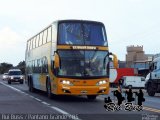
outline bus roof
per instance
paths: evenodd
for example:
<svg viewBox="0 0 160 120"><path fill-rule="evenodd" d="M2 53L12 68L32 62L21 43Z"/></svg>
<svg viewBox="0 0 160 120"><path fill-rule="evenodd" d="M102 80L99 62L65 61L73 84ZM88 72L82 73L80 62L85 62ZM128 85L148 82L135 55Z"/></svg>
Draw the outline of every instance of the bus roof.
<svg viewBox="0 0 160 120"><path fill-rule="evenodd" d="M81 22L92 23L96 23L104 25L103 24L103 23L98 21L86 20L81 20L73 19L69 19L67 20L57 20L57 22ZM53 21L53 23L54 23L54 22Z"/></svg>

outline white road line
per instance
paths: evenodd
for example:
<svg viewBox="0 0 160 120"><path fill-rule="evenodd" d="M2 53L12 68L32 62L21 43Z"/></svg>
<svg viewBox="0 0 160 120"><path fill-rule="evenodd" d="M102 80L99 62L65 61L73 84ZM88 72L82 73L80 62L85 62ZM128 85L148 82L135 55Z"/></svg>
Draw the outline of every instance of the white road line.
<svg viewBox="0 0 160 120"><path fill-rule="evenodd" d="M5 86L6 86L12 89L21 93L22 93L24 92L14 87L8 85L2 82L0 82L2 84Z"/></svg>
<svg viewBox="0 0 160 120"><path fill-rule="evenodd" d="M43 101L37 98L33 98L36 100L40 102Z"/></svg>
<svg viewBox="0 0 160 120"><path fill-rule="evenodd" d="M34 96L30 95L28 95L30 96L28 97L35 98Z"/></svg>
<svg viewBox="0 0 160 120"><path fill-rule="evenodd" d="M147 107L143 107L145 111L146 110L155 112L160 113L160 110L158 109L151 108Z"/></svg>
<svg viewBox="0 0 160 120"><path fill-rule="evenodd" d="M47 105L48 106L50 106L50 104L48 103L43 101L43 102L40 103Z"/></svg>
<svg viewBox="0 0 160 120"><path fill-rule="evenodd" d="M51 108L57 111L58 111L63 114L70 114L62 110L57 107L52 106Z"/></svg>
<svg viewBox="0 0 160 120"><path fill-rule="evenodd" d="M77 117L75 119L74 115L72 115L62 110L57 107L52 106L51 108L55 110L60 112L60 113L64 114L70 118L74 119L75 120L81 120L81 119Z"/></svg>
<svg viewBox="0 0 160 120"><path fill-rule="evenodd" d="M2 84L5 86L10 88L21 93L29 95L29 97L30 97L42 103L43 104L44 104L49 107L57 111L62 114L64 114L72 118L73 115L72 115L61 109L57 107L53 106L52 106L48 103L44 101L43 101L40 99L26 93L16 88L6 84L2 82L0 82ZM82 120L78 118L78 117L76 118L74 119L76 120Z"/></svg>

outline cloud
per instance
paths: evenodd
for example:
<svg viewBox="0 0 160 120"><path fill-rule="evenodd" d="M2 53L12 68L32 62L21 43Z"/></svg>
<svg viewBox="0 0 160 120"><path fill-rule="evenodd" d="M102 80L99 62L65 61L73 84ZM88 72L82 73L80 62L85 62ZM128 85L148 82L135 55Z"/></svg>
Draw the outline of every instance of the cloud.
<svg viewBox="0 0 160 120"><path fill-rule="evenodd" d="M0 32L0 45L1 47L6 46L16 45L18 42L18 45L21 39L21 36L19 35L9 27L5 27L1 29Z"/></svg>
<svg viewBox="0 0 160 120"><path fill-rule="evenodd" d="M24 60L25 51L24 42L22 42L23 38L22 36L21 38L21 35L17 33L9 27L6 26L1 29L0 30L0 56L1 54L0 59L0 63L2 62L6 62L11 63L15 65L17 65L20 61Z"/></svg>

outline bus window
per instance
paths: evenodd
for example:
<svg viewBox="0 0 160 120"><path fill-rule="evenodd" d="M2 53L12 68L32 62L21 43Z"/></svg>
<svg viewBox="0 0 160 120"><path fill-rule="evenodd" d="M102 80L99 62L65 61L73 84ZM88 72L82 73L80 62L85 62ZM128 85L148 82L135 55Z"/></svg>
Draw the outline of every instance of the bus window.
<svg viewBox="0 0 160 120"><path fill-rule="evenodd" d="M39 46L41 46L43 42L43 32L40 33Z"/></svg>
<svg viewBox="0 0 160 120"><path fill-rule="evenodd" d="M32 50L34 47L34 37L32 40Z"/></svg>
<svg viewBox="0 0 160 120"><path fill-rule="evenodd" d="M103 46L107 46L107 40L105 30L103 24L96 23L82 22L68 22L66 23L60 23L59 26L59 37L58 44L63 44L80 45L90 45Z"/></svg>
<svg viewBox="0 0 160 120"><path fill-rule="evenodd" d="M34 72L37 73L37 60L35 60L35 68Z"/></svg>
<svg viewBox="0 0 160 120"><path fill-rule="evenodd" d="M51 34L52 36L51 31L51 27L49 27L48 30L47 42L51 41L51 36L52 38Z"/></svg>
<svg viewBox="0 0 160 120"><path fill-rule="evenodd" d="M54 23L53 26L51 28L51 40L52 42L56 42L57 38L57 27Z"/></svg>
<svg viewBox="0 0 160 120"><path fill-rule="evenodd" d="M31 50L30 49L30 41L28 41L27 44L27 51Z"/></svg>
<svg viewBox="0 0 160 120"><path fill-rule="evenodd" d="M47 73L48 71L48 65L47 58L45 57L43 57L42 62L42 73Z"/></svg>
<svg viewBox="0 0 160 120"><path fill-rule="evenodd" d="M36 47L38 47L39 39L39 33L36 38Z"/></svg>
<svg viewBox="0 0 160 120"><path fill-rule="evenodd" d="M107 66L109 60L104 57L108 54L106 51L83 51L85 50L77 51L69 50L67 51L63 50L59 50L60 60L61 66L59 71L59 75L64 76L77 76L86 77L103 76L107 76L107 69L106 67L104 68L103 66ZM79 68L81 69L76 69Z"/></svg>
<svg viewBox="0 0 160 120"><path fill-rule="evenodd" d="M37 47L36 46L36 35L33 39L33 48Z"/></svg>
<svg viewBox="0 0 160 120"><path fill-rule="evenodd" d="M43 44L45 44L47 40L47 28L43 33Z"/></svg>
<svg viewBox="0 0 160 120"><path fill-rule="evenodd" d="M34 74L34 69L35 65L34 64L34 59L32 62L32 70Z"/></svg>
<svg viewBox="0 0 160 120"><path fill-rule="evenodd" d="M32 42L30 38L29 42L30 40L30 44L29 48L31 51L32 47Z"/></svg>
<svg viewBox="0 0 160 120"><path fill-rule="evenodd" d="M29 50L31 50L31 40L29 40Z"/></svg>
<svg viewBox="0 0 160 120"><path fill-rule="evenodd" d="M37 73L41 73L41 68L42 62L41 64L41 59L38 59L37 62Z"/></svg>

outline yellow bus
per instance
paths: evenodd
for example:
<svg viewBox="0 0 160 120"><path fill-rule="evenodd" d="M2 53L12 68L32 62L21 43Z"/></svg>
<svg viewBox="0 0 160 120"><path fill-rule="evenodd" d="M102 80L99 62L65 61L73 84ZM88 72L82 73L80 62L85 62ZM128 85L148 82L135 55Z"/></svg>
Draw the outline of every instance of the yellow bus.
<svg viewBox="0 0 160 120"><path fill-rule="evenodd" d="M105 28L103 23L94 21L78 20L59 20L54 22L47 27L43 30L28 40L27 42L25 59L26 63L26 80L28 81L29 91L33 92L37 89L44 91L46 91L49 98L52 98L53 95L86 95L90 99L96 99L96 95L109 94L109 56L110 54L108 50L108 43Z"/></svg>

